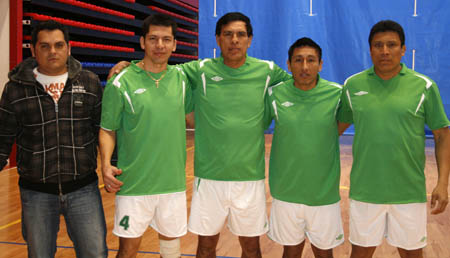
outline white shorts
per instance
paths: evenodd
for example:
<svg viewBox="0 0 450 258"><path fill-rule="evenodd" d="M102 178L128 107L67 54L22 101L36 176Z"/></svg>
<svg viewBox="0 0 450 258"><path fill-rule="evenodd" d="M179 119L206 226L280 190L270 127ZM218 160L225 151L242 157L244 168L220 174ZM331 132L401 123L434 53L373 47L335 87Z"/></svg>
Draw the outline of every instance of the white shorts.
<svg viewBox="0 0 450 258"><path fill-rule="evenodd" d="M272 240L282 245L297 245L303 242L306 236L315 247L325 250L334 248L344 242L344 234L341 217L341 211L339 202L333 204L320 206L309 206L302 204L286 202L274 198L272 204L270 216L270 229L268 235Z"/></svg>
<svg viewBox="0 0 450 258"><path fill-rule="evenodd" d="M413 250L425 247L427 242L427 233L426 229L427 215L426 203L394 204L376 204L361 202L354 200L350 200L350 236L349 240L353 244L364 247L369 247L381 245L384 236L390 245L407 250Z"/></svg>
<svg viewBox="0 0 450 258"><path fill-rule="evenodd" d="M141 237L149 226L162 235L169 237L179 237L185 235L187 231L186 192L177 192L177 193L137 196L116 196L115 203L115 219L113 233L119 237L130 238L134 238Z"/></svg>
<svg viewBox="0 0 450 258"><path fill-rule="evenodd" d="M193 193L189 223L189 231L196 234L206 236L211 236L220 233L227 218L228 218L227 226L234 235L250 237L264 235L268 230L268 224L266 210L265 185L264 180L252 181L220 181L204 179L196 177L194 181Z"/></svg>

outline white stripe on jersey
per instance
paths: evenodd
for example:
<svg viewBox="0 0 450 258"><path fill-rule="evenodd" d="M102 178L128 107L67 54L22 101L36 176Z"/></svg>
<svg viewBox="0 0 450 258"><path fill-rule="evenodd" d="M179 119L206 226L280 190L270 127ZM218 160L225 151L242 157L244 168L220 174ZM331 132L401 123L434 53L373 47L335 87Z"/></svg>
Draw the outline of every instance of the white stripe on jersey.
<svg viewBox="0 0 450 258"><path fill-rule="evenodd" d="M183 90L182 97L183 97L182 100L183 106L185 103L185 82L183 79L182 84L182 92Z"/></svg>
<svg viewBox="0 0 450 258"><path fill-rule="evenodd" d="M351 101L350 94L347 88L346 93L346 94L348 98L350 107L352 110L353 112L353 109Z"/></svg>
<svg viewBox="0 0 450 258"><path fill-rule="evenodd" d="M179 71L184 75L185 75L185 74L182 68L178 66L175 66L175 68Z"/></svg>
<svg viewBox="0 0 450 258"><path fill-rule="evenodd" d="M336 118L337 113L341 100L339 99L338 103L337 104L335 110L334 115Z"/></svg>
<svg viewBox="0 0 450 258"><path fill-rule="evenodd" d="M114 85L118 88L122 87L121 86L121 83L119 81L122 75L126 73L128 69L125 69L117 75L113 82L113 86Z"/></svg>
<svg viewBox="0 0 450 258"><path fill-rule="evenodd" d="M335 87L336 87L340 89L344 88L340 85L336 83L331 82L331 83L328 84Z"/></svg>
<svg viewBox="0 0 450 258"><path fill-rule="evenodd" d="M263 94L263 100L264 98L264 97L266 93L266 91L268 87L270 80L270 76L268 75L267 77L265 86Z"/></svg>
<svg viewBox="0 0 450 258"><path fill-rule="evenodd" d="M126 91L125 90L124 94L131 108L133 114L135 113L134 108L132 104L131 99Z"/></svg>
<svg viewBox="0 0 450 258"><path fill-rule="evenodd" d="M426 88L427 90L431 87L432 83L429 79L422 75L415 73L414 75L420 78L421 78L426 81Z"/></svg>
<svg viewBox="0 0 450 258"><path fill-rule="evenodd" d="M100 128L106 131L111 131L109 132L113 131L113 130L103 127Z"/></svg>
<svg viewBox="0 0 450 258"><path fill-rule="evenodd" d="M274 66L274 62L273 61L263 60L259 60L259 61L267 63L269 66L270 70L273 70Z"/></svg>
<svg viewBox="0 0 450 258"><path fill-rule="evenodd" d="M277 108L275 100L274 101L273 99L272 104L274 111L274 113L276 117L277 120L279 120L278 117Z"/></svg>
<svg viewBox="0 0 450 258"><path fill-rule="evenodd" d="M204 59L201 61L199 63L200 68L202 68L203 67L205 62L210 61L212 60L208 58L207 58L205 59Z"/></svg>
<svg viewBox="0 0 450 258"><path fill-rule="evenodd" d="M205 97L206 95L206 82L205 73L202 73L201 77L202 79L204 93Z"/></svg>
<svg viewBox="0 0 450 258"><path fill-rule="evenodd" d="M284 84L284 82L279 82L279 83L268 88L268 92L269 96L271 96L273 92L273 88L274 88L280 85Z"/></svg>
<svg viewBox="0 0 450 258"><path fill-rule="evenodd" d="M353 77L359 74L364 72L365 71L361 71L361 72L354 74L349 77L345 80L344 85L346 85L347 81Z"/></svg>
<svg viewBox="0 0 450 258"><path fill-rule="evenodd" d="M416 115L421 106L425 98L425 94L423 92L422 95L418 105L415 111L415 113Z"/></svg>

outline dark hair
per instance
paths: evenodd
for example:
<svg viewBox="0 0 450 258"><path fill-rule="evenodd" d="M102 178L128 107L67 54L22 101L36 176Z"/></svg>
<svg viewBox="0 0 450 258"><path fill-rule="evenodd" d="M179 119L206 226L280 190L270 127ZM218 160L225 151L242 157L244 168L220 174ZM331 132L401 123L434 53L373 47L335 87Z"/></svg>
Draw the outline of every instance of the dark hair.
<svg viewBox="0 0 450 258"><path fill-rule="evenodd" d="M172 27L172 33L174 37L175 38L177 27L178 27L176 22L169 16L164 14L160 14L159 13L148 16L144 21L142 27L142 36L145 37L145 35L149 32L150 26L151 25L159 26Z"/></svg>
<svg viewBox="0 0 450 258"><path fill-rule="evenodd" d="M69 35L67 27L60 23L53 20L47 20L39 23L34 27L32 32L31 35L31 43L34 47L36 44L38 39L38 35L40 31L45 30L53 31L54 30L59 30L63 33L65 42L69 45Z"/></svg>
<svg viewBox="0 0 450 258"><path fill-rule="evenodd" d="M221 34L222 28L225 25L231 23L229 22L237 21L241 21L245 23L246 28L248 37L253 36L253 31L251 23L249 18L243 14L239 12L230 12L221 17L216 24L215 36L219 36Z"/></svg>
<svg viewBox="0 0 450 258"><path fill-rule="evenodd" d="M381 32L385 32L390 31L395 32L397 33L399 37L401 42L402 47L405 43L405 36L404 31L401 25L394 21L390 20L382 20L375 24L371 29L369 37L369 46L371 46L371 42L375 34Z"/></svg>
<svg viewBox="0 0 450 258"><path fill-rule="evenodd" d="M319 59L319 63L322 59L322 50L320 46L315 42L312 39L305 37L298 39L296 42L291 45L288 51L289 62L290 61L291 61L292 56L295 49L300 47L307 46L314 48L317 51Z"/></svg>

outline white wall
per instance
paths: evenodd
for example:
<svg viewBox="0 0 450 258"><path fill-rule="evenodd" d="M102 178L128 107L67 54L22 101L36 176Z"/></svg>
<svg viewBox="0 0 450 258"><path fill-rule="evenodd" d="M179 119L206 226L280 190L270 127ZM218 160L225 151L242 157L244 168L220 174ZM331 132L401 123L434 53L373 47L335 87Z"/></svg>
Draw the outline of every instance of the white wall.
<svg viewBox="0 0 450 258"><path fill-rule="evenodd" d="M0 95L3 90L4 86L8 80L7 75L9 71L9 58L10 54L9 41L9 31L10 21L9 23L10 15L9 0L5 1L6 0L1 0L0 3Z"/></svg>

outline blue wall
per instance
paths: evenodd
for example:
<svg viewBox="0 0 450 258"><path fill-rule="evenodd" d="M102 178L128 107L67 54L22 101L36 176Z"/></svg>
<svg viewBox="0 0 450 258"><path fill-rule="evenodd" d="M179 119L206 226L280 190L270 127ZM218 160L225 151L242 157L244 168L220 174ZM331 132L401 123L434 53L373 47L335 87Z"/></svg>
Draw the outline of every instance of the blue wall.
<svg viewBox="0 0 450 258"><path fill-rule="evenodd" d="M369 52L368 39L370 28L378 21L384 19L391 19L400 23L405 30L407 51L402 61L412 69L413 52L415 48L415 70L429 76L438 84L446 111L450 117L450 41L450 0L417 0L415 13L415 0L378 0L374 1L344 0L217 0L216 11L217 17L214 17L214 0L200 0L200 21L199 54L200 58L213 57L213 48L217 48L217 55L221 55L215 40L215 24L222 15L228 12L239 11L250 17L254 30L254 38L248 53L252 56L263 59L273 60L286 70L287 51L290 45L297 39L304 36L312 38L322 47L324 64L321 75L325 78L342 84L348 76L370 67L372 65Z"/></svg>

